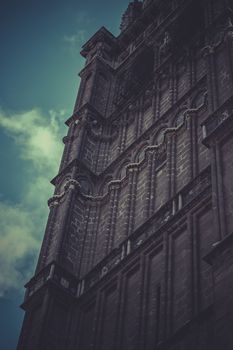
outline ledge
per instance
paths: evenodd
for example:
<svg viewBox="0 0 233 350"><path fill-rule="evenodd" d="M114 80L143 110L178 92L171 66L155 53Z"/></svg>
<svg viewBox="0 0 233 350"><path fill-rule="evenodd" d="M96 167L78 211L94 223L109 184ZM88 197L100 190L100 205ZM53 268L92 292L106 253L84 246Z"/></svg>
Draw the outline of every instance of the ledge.
<svg viewBox="0 0 233 350"><path fill-rule="evenodd" d="M72 116L66 120L65 124L69 127L71 123L79 119L79 117L87 112L93 113L96 119L97 118L101 119L102 121L106 121L106 119L101 113L97 111L93 105L88 102L83 105L75 110Z"/></svg>
<svg viewBox="0 0 233 350"><path fill-rule="evenodd" d="M51 263L43 269L26 284L27 291L25 297L25 302L32 298L39 290L49 283L54 283L70 295L76 298L80 298L100 282L122 264L122 262L126 263L127 260L132 258L138 249L141 249L152 242L156 242L156 245L161 243L161 239L163 232L173 230L176 222L181 220L184 216L197 201L203 200L210 196L211 186L211 180L210 167L208 167L179 193L178 193L160 208L146 221L133 232L129 237L113 250L88 273L80 280L70 272L60 266L55 262Z"/></svg>
<svg viewBox="0 0 233 350"><path fill-rule="evenodd" d="M20 308L26 309L25 308L28 302L35 296L39 294L41 290L47 286L52 284L71 297L76 297L78 288L79 280L67 270L60 266L57 262L53 261L40 271L25 285L26 291L24 301Z"/></svg>
<svg viewBox="0 0 233 350"><path fill-rule="evenodd" d="M214 261L225 249L229 248L229 245L233 245L233 233L232 233L227 236L221 241L215 243L211 246L213 247L211 251L205 256L204 256L203 260L207 262L208 264L213 265Z"/></svg>
<svg viewBox="0 0 233 350"><path fill-rule="evenodd" d="M222 131L226 130L229 132L230 129L233 125L233 112L232 114L233 106L233 96L232 96L219 108L212 114L202 123L203 135L203 139L202 143L207 147L210 148L211 144L211 141L217 137Z"/></svg>
<svg viewBox="0 0 233 350"><path fill-rule="evenodd" d="M85 58L89 50L91 50L92 46L97 43L101 41L111 42L109 43L114 44L115 44L117 39L116 38L110 31L103 26L85 43L82 47L81 55Z"/></svg>

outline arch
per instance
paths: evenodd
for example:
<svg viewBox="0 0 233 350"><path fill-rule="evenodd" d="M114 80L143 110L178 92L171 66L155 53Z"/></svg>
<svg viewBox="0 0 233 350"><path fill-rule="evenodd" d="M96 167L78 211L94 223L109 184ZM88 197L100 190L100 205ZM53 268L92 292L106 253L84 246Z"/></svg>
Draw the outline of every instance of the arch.
<svg viewBox="0 0 233 350"><path fill-rule="evenodd" d="M162 94L168 90L170 86L170 76L169 71L165 70L167 71L164 71L164 73L160 75L159 81L160 85L160 91Z"/></svg>
<svg viewBox="0 0 233 350"><path fill-rule="evenodd" d="M137 149L134 155L133 160L135 163L139 163L142 162L145 157L145 148L148 146L148 142L145 142L139 146L138 151Z"/></svg>
<svg viewBox="0 0 233 350"><path fill-rule="evenodd" d="M172 126L176 128L180 127L184 122L184 112L187 110L184 108L182 109L180 109L173 120Z"/></svg>
<svg viewBox="0 0 233 350"><path fill-rule="evenodd" d="M163 143L164 139L164 134L168 127L169 126L165 125L161 127L156 133L153 139L152 144L154 145L158 145L162 143Z"/></svg>
<svg viewBox="0 0 233 350"><path fill-rule="evenodd" d="M176 65L176 69L177 77L180 78L187 72L188 64L186 56L185 55L178 61L177 61Z"/></svg>
<svg viewBox="0 0 233 350"><path fill-rule="evenodd" d="M126 176L127 166L131 162L130 159L128 159L124 161L120 166L117 172L116 177L118 179L122 179Z"/></svg>
<svg viewBox="0 0 233 350"><path fill-rule="evenodd" d="M113 180L113 176L111 175L107 175L104 179L100 185L98 193L100 196L104 195L105 192L107 192L107 187L108 183L112 181Z"/></svg>
<svg viewBox="0 0 233 350"><path fill-rule="evenodd" d="M71 178L71 175L69 174L65 174L61 179L58 186L57 186L56 190L56 194L63 192L65 187L67 183Z"/></svg>
<svg viewBox="0 0 233 350"><path fill-rule="evenodd" d="M78 177L78 180L81 186L81 192L86 195L92 195L93 193L93 186L90 180L86 177L81 175L81 176Z"/></svg>
<svg viewBox="0 0 233 350"><path fill-rule="evenodd" d="M191 108L195 109L199 107L205 103L205 102L207 91L206 89L202 89L198 91L193 98L191 104Z"/></svg>

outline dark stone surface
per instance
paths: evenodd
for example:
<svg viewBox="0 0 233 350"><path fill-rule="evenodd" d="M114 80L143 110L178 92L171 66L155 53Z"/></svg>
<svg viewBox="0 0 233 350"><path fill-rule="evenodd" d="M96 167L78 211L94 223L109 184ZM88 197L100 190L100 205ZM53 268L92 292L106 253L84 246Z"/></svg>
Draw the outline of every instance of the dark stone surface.
<svg viewBox="0 0 233 350"><path fill-rule="evenodd" d="M232 100L233 28L230 18L232 14L228 7L233 6L232 1L213 0L161 1L132 2L129 8L138 7L134 20L126 16L122 33L116 38L103 27L84 46L82 54L88 61L81 73L81 84L73 115L67 122L69 128L59 173L53 181L56 193L49 201L50 213L35 276L29 281L23 306L26 312L17 350L166 350L216 350L233 348L232 326L233 316L233 242L229 234L233 231L233 166L232 157L233 145Z"/></svg>

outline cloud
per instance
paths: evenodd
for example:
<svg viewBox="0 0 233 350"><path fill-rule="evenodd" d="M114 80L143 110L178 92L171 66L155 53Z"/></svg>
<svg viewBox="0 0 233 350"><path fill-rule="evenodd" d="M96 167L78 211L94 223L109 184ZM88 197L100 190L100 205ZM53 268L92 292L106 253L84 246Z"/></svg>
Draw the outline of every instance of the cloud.
<svg viewBox="0 0 233 350"><path fill-rule="evenodd" d="M69 34L65 35L62 37L62 41L66 43L66 49L68 48L71 53L76 55L76 54L80 52L81 48L86 41L89 36L89 34L87 30L83 29L84 28L89 28L93 20L87 12L83 11L79 11L77 14L76 19L77 28L81 28L74 33Z"/></svg>
<svg viewBox="0 0 233 350"><path fill-rule="evenodd" d="M65 35L63 38L64 41L68 46L71 51L72 52L76 53L77 51L79 52L83 44L85 43L86 39L86 31L84 30L80 30L76 33L71 35Z"/></svg>
<svg viewBox="0 0 233 350"><path fill-rule="evenodd" d="M33 222L33 216L30 215L30 211L20 206L15 206L4 203L0 203L0 218L1 226L0 249L0 265L1 269L0 280L0 296L4 296L4 293L12 289L21 289L22 291L23 284L29 276L33 272L34 266L29 266L25 269L19 269L19 266L25 261L36 256L39 248L39 241L33 236L36 229Z"/></svg>
<svg viewBox="0 0 233 350"><path fill-rule="evenodd" d="M3 296L8 290L17 289L21 290L24 283L32 273L34 269L36 260L41 242L48 211L46 202L52 191L52 187L48 182L57 172L58 167L62 152L62 145L61 140L64 131L63 122L65 118L65 111L56 112L51 110L46 116L39 109L32 109L32 110L20 113L7 113L0 110L0 128L10 137L17 148L19 157L30 169L30 178L20 203L10 203L4 202L0 197L0 220L1 224L0 235L0 296Z"/></svg>
<svg viewBox="0 0 233 350"><path fill-rule="evenodd" d="M85 11L79 11L76 16L76 21L77 25L84 25L86 26L91 24L93 20L90 16L90 14Z"/></svg>
<svg viewBox="0 0 233 350"><path fill-rule="evenodd" d="M33 166L37 167L40 170L49 167L49 170L57 167L58 159L61 154L61 144L59 138L59 119L64 116L65 112L61 111L58 113L50 110L47 119L37 108L32 110L18 114L8 115L0 111L0 125L14 140L17 145L20 146L20 158L31 161Z"/></svg>

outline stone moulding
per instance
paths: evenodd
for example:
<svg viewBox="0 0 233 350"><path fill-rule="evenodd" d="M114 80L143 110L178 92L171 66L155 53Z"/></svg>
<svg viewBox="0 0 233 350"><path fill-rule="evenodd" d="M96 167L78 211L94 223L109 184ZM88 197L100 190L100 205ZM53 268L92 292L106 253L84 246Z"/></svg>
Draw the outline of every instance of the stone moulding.
<svg viewBox="0 0 233 350"><path fill-rule="evenodd" d="M203 140L203 144L208 147L210 147L210 140L213 135L217 132L219 128L224 127L228 122L232 122L233 118L233 97L230 97L224 104L206 119L202 124Z"/></svg>
<svg viewBox="0 0 233 350"><path fill-rule="evenodd" d="M207 106L208 98L207 91L204 95L204 100L202 104L196 108L191 109L189 108L183 112L184 116L184 121L179 126L175 127L167 128L164 132L164 137L162 141L159 145L150 145L144 148L144 158L140 162L136 163L131 163L126 166L126 176L122 179L113 180L108 183L108 192L101 196L87 196L83 195L83 197L87 199L100 201L105 198L108 194L110 189L116 185L118 187L122 185L122 184L128 176L129 172L134 170L137 171L147 160L147 156L149 152L157 152L158 168L166 159L166 135L176 132L180 129L186 124L186 120L190 117L195 117L198 112L204 107ZM161 160L161 162L158 161Z"/></svg>
<svg viewBox="0 0 233 350"><path fill-rule="evenodd" d="M202 52L204 56L211 54L213 54L227 39L228 38L232 40L233 40L233 26L232 21L230 17L229 16L225 27L220 34L221 36L221 37L217 42L213 42L206 46L202 49Z"/></svg>
<svg viewBox="0 0 233 350"><path fill-rule="evenodd" d="M166 139L167 135L175 133L180 129L186 125L186 120L190 117L195 117L200 110L207 105L208 96L207 92L204 95L204 100L201 105L194 109L188 109L183 112L184 118L183 123L182 123L176 127L172 127L168 128L164 131L164 135L163 139L161 143L157 145L148 145L144 150L144 158L139 162L131 163L126 166L126 176L122 179L117 179L110 181L107 185L107 192L100 196L84 195L86 194L82 193L81 184L77 180L71 179L66 182L64 189L62 192L54 196L48 200L48 206L51 208L59 205L61 201L65 196L69 189L77 189L84 200L92 202L100 202L108 198L110 191L115 188L120 188L124 185L128 178L130 172L135 171L139 171L142 166L146 165L148 157L148 153L155 152L157 157L156 156L157 169L166 161Z"/></svg>
<svg viewBox="0 0 233 350"><path fill-rule="evenodd" d="M203 97L204 97L203 102L201 105L196 108L186 108L186 110L182 112L184 116L184 122L179 125L176 127L171 127L167 128L164 132L164 135L170 131L175 131L185 124L185 121L186 117L195 116L195 113L198 113L200 110L208 105L208 94L206 90ZM150 131L157 126L158 126L157 123L153 125L140 136L140 139L148 135L149 130ZM111 142L111 137L112 137L116 138L118 134L118 130L116 130L112 136L108 138L108 137L104 139L104 136L102 141L107 142ZM114 160L113 159L112 163L108 164L107 168L105 169L100 173L96 174L97 176L101 175L106 172L109 167L116 161ZM121 156L126 152L130 151L128 150L136 143L132 142L134 143L132 144L124 150ZM161 123L165 118L163 117L167 116L168 110L165 114L159 121ZM89 129L89 135L94 137L94 135L92 135L93 131ZM117 120L112 121L116 123ZM101 138L99 135L99 140L101 140Z"/></svg>
<svg viewBox="0 0 233 350"><path fill-rule="evenodd" d="M158 210L152 217L135 231L123 242L116 248L91 271L80 280L60 266L55 262L53 262L43 269L26 284L26 289L25 300L23 306L30 300L30 298L48 283L52 283L66 292L71 296L75 298L79 298L93 287L110 273L113 269L117 268L120 264L131 256L136 250L141 249L145 245L152 243L157 246L162 244L164 232L173 232L177 223L183 222L186 214L195 204L201 200L211 199L211 169L208 167L179 193Z"/></svg>
<svg viewBox="0 0 233 350"><path fill-rule="evenodd" d="M183 220L184 216L197 201L211 197L211 178L210 167L207 167L204 171L179 193L156 212L152 217L129 236L119 247L115 249L89 273L82 280L85 286L82 294L85 293L103 278L107 275L124 260L133 254L135 250L146 244L152 239L153 244L159 245L162 244L162 233L166 231L168 232L172 232L177 221Z"/></svg>
<svg viewBox="0 0 233 350"><path fill-rule="evenodd" d="M73 179L69 179L65 184L64 186L64 190L59 194L55 195L48 200L48 205L50 208L55 206L59 205L59 204L61 200L66 194L69 190L80 190L81 186L79 182L78 181Z"/></svg>

